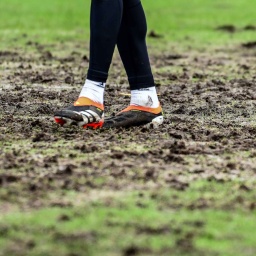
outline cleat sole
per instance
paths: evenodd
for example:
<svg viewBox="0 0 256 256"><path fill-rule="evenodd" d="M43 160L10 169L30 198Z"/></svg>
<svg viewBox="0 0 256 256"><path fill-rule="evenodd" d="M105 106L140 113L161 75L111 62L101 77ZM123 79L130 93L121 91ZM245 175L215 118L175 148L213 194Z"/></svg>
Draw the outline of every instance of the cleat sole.
<svg viewBox="0 0 256 256"><path fill-rule="evenodd" d="M86 128L97 129L102 128L102 127L104 123L103 119L98 122L86 124L83 123L85 122L74 122L74 120L66 118L60 117L55 116L54 119L56 123L62 126L72 125L76 125L82 127L86 129Z"/></svg>
<svg viewBox="0 0 256 256"><path fill-rule="evenodd" d="M83 125L83 127L84 129L89 128L94 129L98 129L102 128L102 127L104 123L104 121L102 120L100 121L95 123L91 123Z"/></svg>

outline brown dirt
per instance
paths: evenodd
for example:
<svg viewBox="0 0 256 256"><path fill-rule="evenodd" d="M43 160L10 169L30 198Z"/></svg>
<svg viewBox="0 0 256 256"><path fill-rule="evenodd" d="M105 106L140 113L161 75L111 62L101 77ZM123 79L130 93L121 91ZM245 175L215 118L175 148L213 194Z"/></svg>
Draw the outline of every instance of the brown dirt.
<svg viewBox="0 0 256 256"><path fill-rule="evenodd" d="M185 190L194 180L203 179L221 182L238 180L242 190L254 189L256 168L256 143L255 139L256 131L256 80L255 71L256 55L255 48L238 46L225 49L208 49L180 51L176 48L167 52L152 54L151 58L155 75L157 88L165 114L165 124L157 130L152 130L141 127L137 128L105 130L83 130L76 127L64 128L57 126L53 121L53 111L70 104L75 100L83 83L88 62L82 45L43 45L33 42L28 42L25 48L0 52L0 75L1 79L0 92L0 188L1 211L9 211L11 205L18 205L25 209L29 207L38 208L46 205L66 207L71 204L80 204L64 197L65 191L72 190L82 192L87 200L95 197L94 191L121 191L141 190L154 187L169 187L179 190ZM115 56L105 97L106 115L113 115L129 104L129 90L120 59ZM202 201L186 207L203 208L209 206ZM137 248L128 248L124 254L128 255ZM164 228L150 232L166 232ZM235 205L228 202L225 207ZM252 207L252 202L244 207ZM145 232L139 228L138 232Z"/></svg>

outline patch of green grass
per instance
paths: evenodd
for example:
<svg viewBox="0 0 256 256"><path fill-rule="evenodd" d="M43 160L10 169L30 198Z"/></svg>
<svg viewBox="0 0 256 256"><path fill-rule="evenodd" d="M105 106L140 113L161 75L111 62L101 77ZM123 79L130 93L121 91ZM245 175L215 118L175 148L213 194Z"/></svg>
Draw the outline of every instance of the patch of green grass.
<svg viewBox="0 0 256 256"><path fill-rule="evenodd" d="M25 213L11 213L0 217L0 242L1 246L0 255L6 255L5 252L14 253L18 246L24 255L52 255L53 251L59 255L75 254L98 255L120 255L130 248L134 248L143 255L242 255L246 251L246 255L255 255L256 251L255 240L255 231L256 227L255 212L241 208L233 211L233 207L240 208L232 204L231 209L227 208L227 201L232 201L232 194L236 195L234 188L237 183L231 182L226 184L220 193L216 194L224 186L215 182L207 182L196 182L184 192L167 189L156 190L152 192L129 193L122 196L94 200L75 207L65 208L47 208ZM187 205L199 200L209 202L201 209L195 204L195 209ZM249 192L239 192L239 196L247 200L253 199L253 191ZM224 205L215 204L210 198L215 198Z"/></svg>
<svg viewBox="0 0 256 256"><path fill-rule="evenodd" d="M25 2L21 2L17 0L13 0L9 1L1 1L0 5L1 13L1 23L0 27L2 40L6 43L12 39L13 45L31 40L43 42L54 41L62 39L69 40L78 40L82 38L84 39L88 37L88 29L87 29L89 22L89 1L77 0L73 2L67 1L54 1L47 0L42 2L34 0L29 0Z"/></svg>
<svg viewBox="0 0 256 256"><path fill-rule="evenodd" d="M247 25L255 25L256 7L256 2L252 1L236 0L232 1L226 0L196 0L190 1L182 0L176 1L161 0L157 1L143 1L143 3L147 16L149 30L154 30L164 36L164 40L157 40L157 42L167 43L181 43L188 46L207 46L210 44L231 44L235 42L247 41L256 39L255 31L245 31L241 29ZM89 37L89 23L90 1L81 0L71 1L65 0L53 1L47 0L43 1L31 0L24 1L12 0L2 0L0 3L1 14L0 21L0 29L1 43L2 47L13 46L23 44L28 41L33 40L43 43L61 41L77 41L84 40L88 41ZM214 30L217 26L229 24L237 27L237 33L228 33Z"/></svg>
<svg viewBox="0 0 256 256"><path fill-rule="evenodd" d="M214 29L223 25L234 25L239 31L245 26L251 24L255 25L256 3L252 1L237 0L233 1L223 0L225 1L218 0L214 1L208 0L199 0L187 1L183 0L177 1L151 1L148 3L145 2L145 8L148 14L148 18L149 28L154 28L160 33L165 35L167 39L176 42L178 41L183 44L193 45L204 44L219 44L256 39L256 35L255 32L248 32L228 33L217 31Z"/></svg>

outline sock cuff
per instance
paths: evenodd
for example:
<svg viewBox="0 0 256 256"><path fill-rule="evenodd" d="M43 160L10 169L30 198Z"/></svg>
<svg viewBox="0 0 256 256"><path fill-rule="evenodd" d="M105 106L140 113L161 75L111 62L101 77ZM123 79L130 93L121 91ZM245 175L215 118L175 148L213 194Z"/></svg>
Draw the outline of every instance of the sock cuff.
<svg viewBox="0 0 256 256"><path fill-rule="evenodd" d="M144 88L153 87L155 87L154 79L153 75L146 75L148 76L144 76L130 77L128 78L131 90L136 90Z"/></svg>
<svg viewBox="0 0 256 256"><path fill-rule="evenodd" d="M93 81L89 79L86 79L84 86L90 87L91 86L96 86L101 88L105 88L106 83L105 82L101 82Z"/></svg>
<svg viewBox="0 0 256 256"><path fill-rule="evenodd" d="M89 69L87 75L87 79L93 81L97 82L101 82L106 83L108 77L108 73L106 73L99 71L91 69Z"/></svg>

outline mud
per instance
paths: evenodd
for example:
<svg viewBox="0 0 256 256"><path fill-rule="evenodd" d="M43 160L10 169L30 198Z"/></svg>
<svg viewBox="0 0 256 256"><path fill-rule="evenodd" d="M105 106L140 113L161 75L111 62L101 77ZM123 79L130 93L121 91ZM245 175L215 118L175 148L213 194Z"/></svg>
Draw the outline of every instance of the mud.
<svg viewBox="0 0 256 256"><path fill-rule="evenodd" d="M67 191L81 192L82 200L92 200L96 197L104 197L105 192L118 193L129 191L168 187L181 191L185 190L196 180L212 180L222 183L236 180L239 185L238 189L245 191L255 189L256 157L256 112L256 78L255 74L256 52L249 42L245 48L238 45L226 49L220 48L181 51L173 46L171 51L156 52L152 49L151 59L158 92L165 114L165 122L161 128L154 130L142 127L126 129L100 130L83 130L77 127L63 128L53 123L53 114L55 110L71 104L76 98L84 81L88 62L87 51L82 44L41 45L35 42L28 42L24 48L0 52L0 74L1 78L0 97L0 156L0 188L1 212L8 212L14 204L22 209L56 206L66 207L79 204L79 200L72 200L65 197ZM129 104L129 88L119 57L115 55L105 96L106 115L113 115ZM237 201L233 198L218 205L215 201L199 201L183 205L189 209L213 207L235 208L239 205L249 210L255 208L254 202ZM128 248L123 255L130 255L137 248ZM166 232L164 228L160 230L152 230L149 232Z"/></svg>

